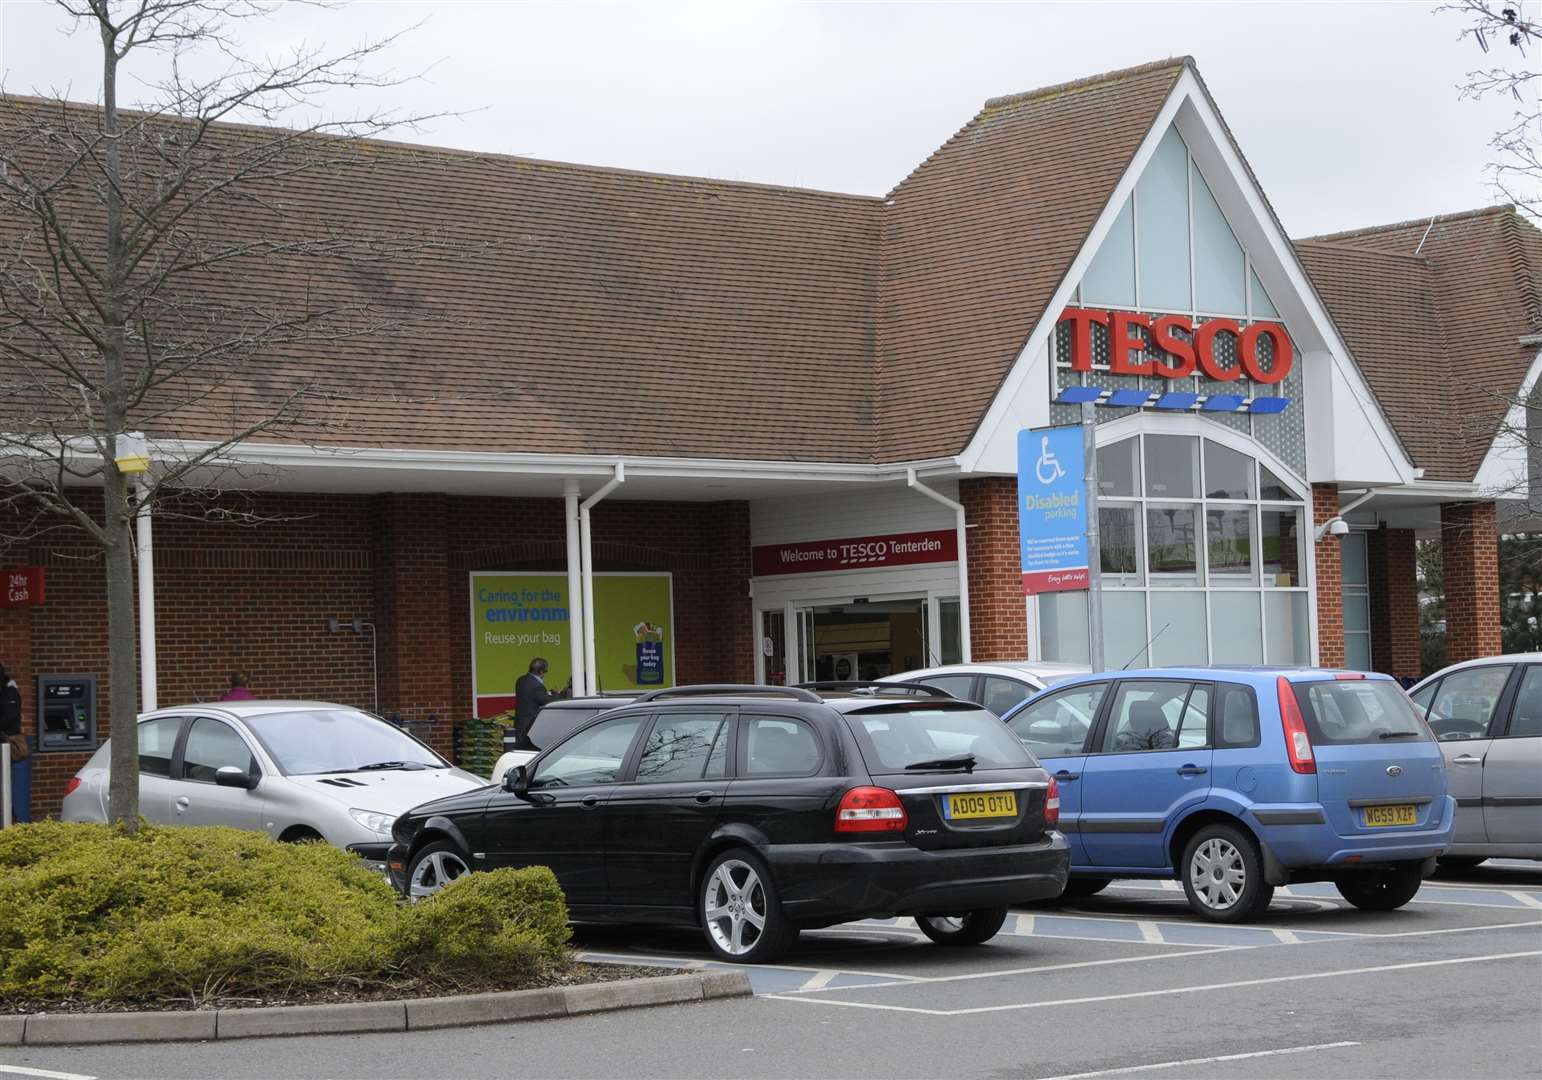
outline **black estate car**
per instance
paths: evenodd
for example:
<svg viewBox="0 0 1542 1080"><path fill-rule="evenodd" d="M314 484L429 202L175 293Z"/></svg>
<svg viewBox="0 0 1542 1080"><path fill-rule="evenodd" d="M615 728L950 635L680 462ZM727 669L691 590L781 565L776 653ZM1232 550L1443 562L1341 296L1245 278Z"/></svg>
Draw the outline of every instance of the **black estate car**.
<svg viewBox="0 0 1542 1080"><path fill-rule="evenodd" d="M995 936L1011 904L1059 896L1068 876L1067 842L1059 832L1056 784L1007 726L979 707L935 691L932 696L862 687L817 693L800 687L681 687L644 693L630 705L607 711L505 777L500 785L423 804L396 820L389 863L396 886L410 896L428 895L466 871L547 864L559 878L575 920L700 925L714 954L731 961L766 961L790 947L799 931L866 917L909 915L938 944L976 944Z"/></svg>

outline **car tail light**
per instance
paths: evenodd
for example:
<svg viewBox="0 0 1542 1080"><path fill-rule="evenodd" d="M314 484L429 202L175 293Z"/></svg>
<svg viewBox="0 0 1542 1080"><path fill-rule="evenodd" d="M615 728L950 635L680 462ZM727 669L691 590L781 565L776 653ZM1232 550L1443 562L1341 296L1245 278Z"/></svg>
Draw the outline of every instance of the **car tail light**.
<svg viewBox="0 0 1542 1080"><path fill-rule="evenodd" d="M1294 688L1286 677L1282 676L1278 680L1279 707L1287 752L1293 771L1303 774L1316 774L1316 769L1314 753L1301 709Z"/></svg>
<svg viewBox="0 0 1542 1080"><path fill-rule="evenodd" d="M850 790L843 796L838 807L835 826L836 833L871 832L903 832L908 825L908 816L897 794L892 790L876 787L859 787Z"/></svg>
<svg viewBox="0 0 1542 1080"><path fill-rule="evenodd" d="M1051 775L1046 794L1046 799L1044 817L1044 824L1046 828L1056 826L1060 815L1060 801L1058 784L1055 778Z"/></svg>
<svg viewBox="0 0 1542 1080"><path fill-rule="evenodd" d="M81 784L82 780L78 777L73 777L68 781L63 793L66 797L71 794L79 788Z"/></svg>

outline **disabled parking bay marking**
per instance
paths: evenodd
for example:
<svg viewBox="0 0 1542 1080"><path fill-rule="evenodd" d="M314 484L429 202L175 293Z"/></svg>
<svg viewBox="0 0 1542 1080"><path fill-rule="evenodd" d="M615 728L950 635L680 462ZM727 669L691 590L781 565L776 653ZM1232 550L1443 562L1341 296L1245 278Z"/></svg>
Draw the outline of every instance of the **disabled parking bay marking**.
<svg viewBox="0 0 1542 1080"><path fill-rule="evenodd" d="M96 1078L88 1075L19 1066L0 1064L0 1074L37 1078L41 1080L96 1080Z"/></svg>
<svg viewBox="0 0 1542 1080"><path fill-rule="evenodd" d="M586 963L629 964L648 967L743 971L749 977L753 992L758 995L800 991L810 989L850 990L881 986L902 985L926 980L922 977L893 973L783 965L734 964L706 959L584 951L577 954L577 959Z"/></svg>
<svg viewBox="0 0 1542 1080"><path fill-rule="evenodd" d="M1087 1004L1236 989L1258 986L1457 965L1542 957L1542 950L1524 951L1304 973L1191 986L1168 987L1114 994L948 1009L939 1009L822 997L811 994L767 994L767 1000L949 1017ZM1135 957L1147 963L1169 957ZM1020 972L994 972L982 976L1012 974ZM949 979L933 979L926 982L953 981ZM1192 952L1180 955L1191 956L1204 954Z"/></svg>

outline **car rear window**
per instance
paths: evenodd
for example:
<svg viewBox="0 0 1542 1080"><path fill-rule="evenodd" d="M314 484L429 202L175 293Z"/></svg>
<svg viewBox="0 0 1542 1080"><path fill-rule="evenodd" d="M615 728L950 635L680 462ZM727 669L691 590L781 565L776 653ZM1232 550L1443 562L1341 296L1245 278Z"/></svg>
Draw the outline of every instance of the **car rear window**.
<svg viewBox="0 0 1542 1080"><path fill-rule="evenodd" d="M544 708L535 718L528 736L531 742L542 749L554 746L572 732L600 713L619 706L620 702L613 704L605 704L592 707L581 707L573 706Z"/></svg>
<svg viewBox="0 0 1542 1080"><path fill-rule="evenodd" d="M1294 686L1313 744L1332 745L1386 742L1430 741L1431 736L1402 687L1388 680L1351 679L1298 683Z"/></svg>
<svg viewBox="0 0 1542 1080"><path fill-rule="evenodd" d="M1028 749L999 718L983 709L963 703L892 702L850 711L846 715L870 774L904 773L908 767L972 754L974 771L1036 767L1037 762ZM909 769L913 772L929 771L925 769Z"/></svg>

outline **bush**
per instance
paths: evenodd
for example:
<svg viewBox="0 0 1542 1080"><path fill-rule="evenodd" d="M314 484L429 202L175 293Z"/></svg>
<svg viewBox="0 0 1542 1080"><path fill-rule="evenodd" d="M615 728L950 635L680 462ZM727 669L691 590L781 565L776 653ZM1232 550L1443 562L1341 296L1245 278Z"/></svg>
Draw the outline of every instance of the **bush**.
<svg viewBox="0 0 1542 1080"><path fill-rule="evenodd" d="M329 988L398 985L417 993L446 988L526 985L567 964L567 908L552 874L543 868L471 876L428 901L405 905L382 877L364 868L357 857L324 844L279 844L260 834L223 828L141 827L133 836L111 826L46 822L0 831L0 1000L130 1002L302 996Z"/></svg>

